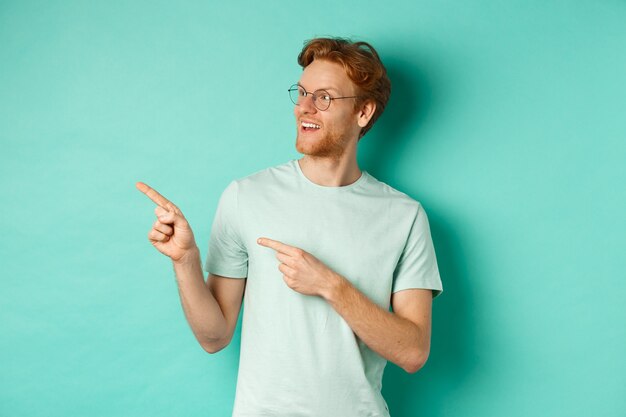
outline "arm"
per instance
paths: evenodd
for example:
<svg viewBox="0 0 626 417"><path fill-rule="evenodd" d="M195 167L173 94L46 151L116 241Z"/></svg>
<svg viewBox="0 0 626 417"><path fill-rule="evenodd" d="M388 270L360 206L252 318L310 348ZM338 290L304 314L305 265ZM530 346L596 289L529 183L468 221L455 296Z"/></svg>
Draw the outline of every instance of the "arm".
<svg viewBox="0 0 626 417"><path fill-rule="evenodd" d="M410 373L414 373L422 367L428 356L430 343L431 310L433 294L431 289L406 289L392 294L391 303L395 313L384 310L352 285L348 280L329 268L314 256L300 248L267 238L258 238L257 243L277 251L276 256L280 262L278 269L282 272L285 283L294 290L302 294L322 297L343 317L354 332L366 345L383 357L395 363Z"/></svg>
<svg viewBox="0 0 626 417"><path fill-rule="evenodd" d="M236 326L241 306L246 279L232 279L211 274L210 273L205 283L200 260L199 250L195 248L188 256L173 262L181 303L187 320L196 338L205 351L215 353L221 350L230 343Z"/></svg>
<svg viewBox="0 0 626 417"><path fill-rule="evenodd" d="M179 208L151 187L144 183L138 181L135 186L157 204L154 212L158 218L148 234L148 238L154 247L172 260L182 306L187 320L198 342L208 353L214 353L227 346L233 335L240 309L246 279L228 279L210 274L205 283L199 253L190 225Z"/></svg>
<svg viewBox="0 0 626 417"><path fill-rule="evenodd" d="M391 302L394 313L385 310L373 302L364 294L357 289L346 279L338 275L335 285L331 286L329 291L322 295L329 303L344 319L360 339L369 347L383 357L399 366L409 373L415 373L423 366L428 357L430 348L431 326L432 290L428 289L414 289L399 291L392 294Z"/></svg>

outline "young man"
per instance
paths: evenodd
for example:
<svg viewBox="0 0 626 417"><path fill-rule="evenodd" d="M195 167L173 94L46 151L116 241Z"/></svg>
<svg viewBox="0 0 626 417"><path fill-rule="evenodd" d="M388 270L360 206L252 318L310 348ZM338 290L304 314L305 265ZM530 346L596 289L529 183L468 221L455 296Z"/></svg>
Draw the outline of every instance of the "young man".
<svg viewBox="0 0 626 417"><path fill-rule="evenodd" d="M297 60L304 70L299 82L290 89L297 129L296 148L304 157L232 181L222 193L213 222L204 270L210 274L205 285L200 255L191 230L180 209L142 182L136 185L159 206L155 209L158 218L148 236L154 246L173 260L181 301L186 317L200 345L212 354L229 345L235 329L243 299L244 303L239 374L233 416L390 416L381 392L383 371L388 359L412 374L421 368L428 358L430 347L432 299L443 291L426 214L420 203L360 170L356 160L357 143L382 113L390 94L390 82L375 50L368 43L322 38L307 42Z"/></svg>

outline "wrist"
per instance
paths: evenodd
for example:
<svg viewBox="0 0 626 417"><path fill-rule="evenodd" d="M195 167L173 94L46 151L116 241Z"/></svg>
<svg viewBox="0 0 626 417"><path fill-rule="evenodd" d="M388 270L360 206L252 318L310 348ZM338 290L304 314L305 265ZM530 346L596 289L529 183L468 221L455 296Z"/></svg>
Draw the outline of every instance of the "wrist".
<svg viewBox="0 0 626 417"><path fill-rule="evenodd" d="M331 302L340 296L340 294L347 282L347 280L342 276L336 273L333 273L328 280L328 284L325 290L322 295L322 296L326 301Z"/></svg>
<svg viewBox="0 0 626 417"><path fill-rule="evenodd" d="M199 250L196 246L184 252L182 256L176 260L172 259L173 264L176 266L187 266L193 264L200 263L200 254Z"/></svg>

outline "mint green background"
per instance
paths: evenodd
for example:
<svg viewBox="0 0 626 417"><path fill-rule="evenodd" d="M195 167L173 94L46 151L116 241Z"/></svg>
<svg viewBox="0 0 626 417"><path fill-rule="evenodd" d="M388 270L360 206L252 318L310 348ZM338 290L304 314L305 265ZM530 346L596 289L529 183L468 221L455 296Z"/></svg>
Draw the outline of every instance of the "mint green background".
<svg viewBox="0 0 626 417"><path fill-rule="evenodd" d="M218 196L229 181L296 157L294 123L286 90L301 74L295 60L304 40L319 35L352 36L375 44L389 70L394 90L386 113L359 146L360 167L422 202L428 212L445 290L435 302L431 354L426 367L411 376L389 362L382 387L393 417L412 416L622 416L626 414L625 255L626 3L622 1L543 1L247 2L188 2L182 7L169 2L40 2L0 1L0 231L1 280L0 293L0 416L230 416L234 399L240 330L230 346L216 355L207 355L195 341L181 309L170 261L150 246L146 236L154 219L154 205L133 186L137 180L150 184L181 207L192 226L204 257Z"/></svg>

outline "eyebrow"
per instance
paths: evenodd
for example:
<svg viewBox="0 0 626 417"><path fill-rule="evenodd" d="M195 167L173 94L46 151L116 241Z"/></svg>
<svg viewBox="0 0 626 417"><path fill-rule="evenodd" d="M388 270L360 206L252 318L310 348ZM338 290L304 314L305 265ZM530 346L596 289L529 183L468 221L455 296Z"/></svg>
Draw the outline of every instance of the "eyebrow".
<svg viewBox="0 0 626 417"><path fill-rule="evenodd" d="M332 87L327 87L323 88L319 88L313 91L324 90L328 91L332 90L337 93L341 93L336 88ZM298 82L297 85L302 87L303 88L308 91L303 85Z"/></svg>

